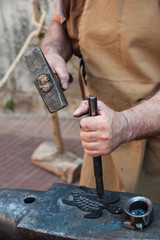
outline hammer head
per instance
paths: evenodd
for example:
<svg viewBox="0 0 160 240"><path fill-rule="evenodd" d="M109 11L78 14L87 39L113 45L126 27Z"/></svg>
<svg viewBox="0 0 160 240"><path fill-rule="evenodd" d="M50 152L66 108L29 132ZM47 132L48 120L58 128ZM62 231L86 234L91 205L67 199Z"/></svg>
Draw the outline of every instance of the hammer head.
<svg viewBox="0 0 160 240"><path fill-rule="evenodd" d="M69 104L68 103L65 97L61 88L59 79L57 75L53 73L53 72L47 61L40 48L41 47L36 47L31 50L25 53L24 52L23 58L31 74L34 83L39 93L48 109L51 113L55 112L67 106Z"/></svg>

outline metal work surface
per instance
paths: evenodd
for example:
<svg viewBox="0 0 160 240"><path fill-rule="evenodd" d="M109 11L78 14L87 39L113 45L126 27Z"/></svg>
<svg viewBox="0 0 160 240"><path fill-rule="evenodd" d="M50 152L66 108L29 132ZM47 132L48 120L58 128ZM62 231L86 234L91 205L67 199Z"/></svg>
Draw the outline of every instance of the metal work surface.
<svg viewBox="0 0 160 240"><path fill-rule="evenodd" d="M61 184L55 184L47 191L18 190L6 189L0 189L0 239L7 240L28 240L32 239L37 240L60 240L66 239L89 240L100 239L98 240L107 239L119 239L117 240L126 239L160 239L160 206L154 203L154 219L152 223L145 228L143 232L135 231L129 229L123 228L124 217L123 213L119 215L114 215L105 210L100 218L94 219L90 219L84 218L85 212L74 206L68 206L62 203L62 199L72 200L72 193L82 193L83 190L76 186ZM123 210L124 203L129 199L135 195L127 193L118 193L120 197L120 201L112 205L115 206L120 206ZM106 198L111 195L111 191L103 191ZM97 190L90 189L94 192Z"/></svg>

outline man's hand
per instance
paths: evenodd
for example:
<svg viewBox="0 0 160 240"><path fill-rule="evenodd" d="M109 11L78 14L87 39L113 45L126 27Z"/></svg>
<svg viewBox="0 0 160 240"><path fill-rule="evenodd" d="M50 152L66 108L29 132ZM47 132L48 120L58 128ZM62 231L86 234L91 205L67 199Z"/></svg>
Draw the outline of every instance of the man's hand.
<svg viewBox="0 0 160 240"><path fill-rule="evenodd" d="M41 48L49 64L54 72L58 75L61 82L61 85L63 89L67 89L69 84L69 76L66 63L71 57L72 55L72 50L70 40L63 25L57 22L52 21L52 22L44 38L41 43Z"/></svg>
<svg viewBox="0 0 160 240"><path fill-rule="evenodd" d="M103 103L100 101L97 102L98 110L98 116L91 117L87 117L83 118L80 122L81 129L80 136L82 141L82 145L86 153L87 154L94 157L103 155L108 154L111 152L118 146L122 143L126 141L126 135L128 127L128 123L127 120L121 112L118 112L114 111L108 107ZM83 115L88 113L89 108L88 103L88 101L82 101L78 109L74 112L73 116L75 117L79 117Z"/></svg>
<svg viewBox="0 0 160 240"><path fill-rule="evenodd" d="M62 57L57 53L56 53L50 49L50 51L45 51L45 56L54 73L56 73L58 76L61 82L61 85L64 90L68 88L69 82L69 74L67 68L66 63Z"/></svg>

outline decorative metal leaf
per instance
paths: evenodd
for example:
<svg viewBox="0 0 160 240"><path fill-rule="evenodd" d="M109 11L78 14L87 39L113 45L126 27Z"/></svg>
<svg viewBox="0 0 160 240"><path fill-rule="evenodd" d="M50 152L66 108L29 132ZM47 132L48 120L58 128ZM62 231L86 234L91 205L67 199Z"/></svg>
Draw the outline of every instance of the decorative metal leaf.
<svg viewBox="0 0 160 240"><path fill-rule="evenodd" d="M73 200L66 200L62 199L62 202L67 205L71 206L75 206L79 208L80 210L85 211L90 213L88 214L87 214L83 217L92 219L94 218L98 218L102 215L103 211L103 209L105 209L109 212L113 214L119 214L122 212L121 208L120 208L116 206L111 206L108 204L112 204L120 200L118 194L112 192L106 196L105 195L103 199L99 199L94 189L90 189L86 187L81 186L80 189L82 191L79 191L72 193L71 194L73 198Z"/></svg>
<svg viewBox="0 0 160 240"><path fill-rule="evenodd" d="M74 201L62 199L63 204L71 206L76 206L75 202Z"/></svg>
<svg viewBox="0 0 160 240"><path fill-rule="evenodd" d="M91 219L95 219L101 217L101 216L103 212L101 208L89 214L84 215L85 218Z"/></svg>
<svg viewBox="0 0 160 240"><path fill-rule="evenodd" d="M74 201L77 207L80 209L84 211L90 212L94 212L98 210L102 207L102 204L98 202L97 201L96 196L87 194L84 194L74 193L73 196Z"/></svg>

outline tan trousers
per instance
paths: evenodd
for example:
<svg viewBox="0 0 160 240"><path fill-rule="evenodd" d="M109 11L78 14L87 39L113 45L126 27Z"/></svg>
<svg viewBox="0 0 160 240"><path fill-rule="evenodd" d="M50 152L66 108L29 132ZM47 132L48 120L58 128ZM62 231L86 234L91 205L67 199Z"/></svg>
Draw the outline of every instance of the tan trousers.
<svg viewBox="0 0 160 240"><path fill-rule="evenodd" d="M79 27L79 43L81 51L85 64L88 79L87 82L89 93L97 95L98 99L102 101L114 110L119 111L132 107L138 100L148 98L153 92L160 79L160 9L158 0L102 0L98 1L94 0L86 0ZM159 137L146 140L127 143L122 145L111 154L107 156L103 157L103 165L104 185L106 189L131 192L136 192L149 197L153 200L160 203L160 193L159 189L160 177L160 141ZM90 187L95 187L92 159L85 156L84 163L82 169L80 184Z"/></svg>

